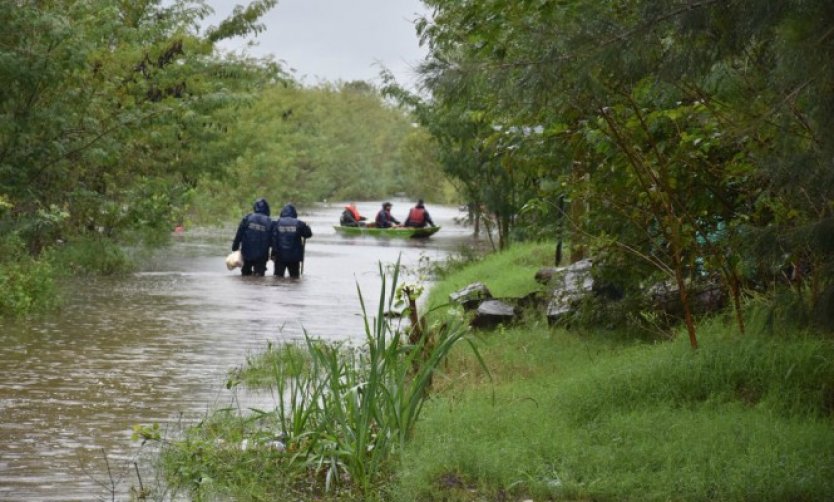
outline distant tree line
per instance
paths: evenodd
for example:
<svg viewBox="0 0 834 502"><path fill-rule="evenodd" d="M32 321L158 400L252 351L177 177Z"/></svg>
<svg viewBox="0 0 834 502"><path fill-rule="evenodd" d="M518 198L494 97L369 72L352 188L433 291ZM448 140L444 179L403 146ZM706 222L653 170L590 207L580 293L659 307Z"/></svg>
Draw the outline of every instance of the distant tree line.
<svg viewBox="0 0 834 502"><path fill-rule="evenodd" d="M304 87L289 81L263 89L249 108L228 111L228 121L236 125L222 141L240 153L228 165L224 176L207 180L197 189L191 208L192 215L202 221L235 216L257 197L263 196L282 204L286 202L305 203L326 201L367 200L384 198L400 192L441 202L451 201L456 194L435 158L435 146L428 134L404 110L384 100L377 88L364 81L323 83L314 87Z"/></svg>

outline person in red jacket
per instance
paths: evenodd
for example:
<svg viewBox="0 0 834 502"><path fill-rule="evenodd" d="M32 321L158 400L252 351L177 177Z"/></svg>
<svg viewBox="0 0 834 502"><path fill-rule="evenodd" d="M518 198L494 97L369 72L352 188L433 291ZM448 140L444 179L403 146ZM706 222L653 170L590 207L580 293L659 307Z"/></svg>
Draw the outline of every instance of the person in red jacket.
<svg viewBox="0 0 834 502"><path fill-rule="evenodd" d="M425 209L423 200L419 199L415 207L411 208L404 224L405 227L411 227L422 228L427 225L436 226L430 216L427 210Z"/></svg>

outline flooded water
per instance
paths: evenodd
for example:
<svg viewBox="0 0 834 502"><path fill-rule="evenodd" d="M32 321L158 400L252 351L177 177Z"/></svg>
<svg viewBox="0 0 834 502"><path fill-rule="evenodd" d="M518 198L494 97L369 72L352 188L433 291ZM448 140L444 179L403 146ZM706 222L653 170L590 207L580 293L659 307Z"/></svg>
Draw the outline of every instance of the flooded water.
<svg viewBox="0 0 834 502"><path fill-rule="evenodd" d="M229 251L234 228L186 231L140 271L125 277L85 279L72 284L63 310L51 316L23 321L0 320L0 500L126 500L130 486L139 486L133 464L140 446L130 438L133 424L172 425L204 416L207 410L230 399L223 385L228 370L243 363L247 355L264 349L267 342L301 338L305 330L313 337L337 340L361 340L363 331L356 286L360 286L367 302L374 308L379 295L378 263L392 264L400 257L407 270L415 271L422 260L438 261L464 246L472 246L471 230L455 225L453 219L462 215L453 207L428 206L433 218L444 229L427 240L391 240L369 237L344 237L332 228L341 211L341 204L304 211L300 216L315 232L307 244L303 279L246 278L225 269L224 258ZM378 203L359 203L361 213L373 217ZM409 204L395 202L394 215L404 217Z"/></svg>

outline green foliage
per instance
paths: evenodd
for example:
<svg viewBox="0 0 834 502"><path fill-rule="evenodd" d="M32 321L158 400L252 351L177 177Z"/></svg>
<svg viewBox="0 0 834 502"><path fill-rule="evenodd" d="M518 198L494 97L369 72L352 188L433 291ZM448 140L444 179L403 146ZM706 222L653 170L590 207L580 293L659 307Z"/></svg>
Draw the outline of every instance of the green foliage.
<svg viewBox="0 0 834 502"><path fill-rule="evenodd" d="M193 31L196 23L211 11L202 1L148 2L131 3L112 0L97 0L89 2L25 2L0 12L0 118L0 197L10 209L3 212L3 224L18 232L34 255L72 236L97 231L115 240L127 229L166 234L180 215L191 189L200 177L217 175L236 151L221 143L225 133L218 125L219 111L241 104L262 81L279 79L283 75L275 65L212 55L214 41L258 31L256 20L275 2L257 2L222 23L223 28L205 39Z"/></svg>
<svg viewBox="0 0 834 502"><path fill-rule="evenodd" d="M24 241L14 234L0 237L0 290L0 315L21 315L37 311L42 311L56 306L58 302L57 291L54 281L55 270L50 262L44 258L33 258L26 251Z"/></svg>
<svg viewBox="0 0 834 502"><path fill-rule="evenodd" d="M385 198L396 191L445 202L450 192L442 188L448 185L432 157L430 139L419 129L412 126L411 119L402 111L385 102L374 87L362 81L305 88L294 85L267 85L252 105L238 110L227 118L230 125L228 142L242 151L230 167L230 175L223 179L205 184L195 192L196 217L202 220L239 216L240 208L246 207L257 197L264 196L270 201L305 203L324 200L364 200Z"/></svg>
<svg viewBox="0 0 834 502"><path fill-rule="evenodd" d="M116 242L132 240L160 243L182 219L197 182L218 177L239 151L228 139L223 121L230 111L247 102L263 83L280 81L286 77L275 63L214 54L214 43L224 38L260 32L257 20L276 2L259 0L237 10L218 27L200 36L196 24L211 12L202 0L124 2L115 0L95 0L86 2L18 2L0 11L0 232L17 235L30 255L37 257L56 246L70 242L58 252L59 270L111 273L129 267ZM19 267L24 260L16 256L14 261L3 262L6 280L18 290L46 291L46 282L38 278L46 260L35 259L39 267ZM39 303L21 292L12 310L24 310Z"/></svg>
<svg viewBox="0 0 834 502"><path fill-rule="evenodd" d="M417 24L418 33L429 47L429 57L419 72L433 99L424 101L392 85L389 93L408 104L436 139L445 171L459 182L471 202L497 217L503 248L507 239L558 235L560 223L571 232L572 258L582 257L589 250L637 278L673 278L681 289L700 276L719 276L730 293L743 332L742 293L776 286L780 271L802 269L802 277L793 274L805 309L820 312L830 296L833 273L828 234L814 229L829 228L834 208L831 125L834 96L832 13L826 1L770 3L752 0L728 4L710 1L689 5L654 1L616 2L581 0L554 2L489 0L481 2L427 1L433 15ZM562 211L558 200L569 202Z"/></svg>
<svg viewBox="0 0 834 502"><path fill-rule="evenodd" d="M95 235L87 237L80 236L61 246L53 249L49 256L56 270L66 273L77 275L110 275L133 271L135 263L122 246L102 236Z"/></svg>

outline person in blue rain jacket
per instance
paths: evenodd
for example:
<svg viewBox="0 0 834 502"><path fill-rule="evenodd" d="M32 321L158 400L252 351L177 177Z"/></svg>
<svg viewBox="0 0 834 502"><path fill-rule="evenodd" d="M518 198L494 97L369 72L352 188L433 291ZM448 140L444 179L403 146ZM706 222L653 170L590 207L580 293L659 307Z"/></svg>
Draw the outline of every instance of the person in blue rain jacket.
<svg viewBox="0 0 834 502"><path fill-rule="evenodd" d="M391 213L392 204L389 202L384 202L381 210L377 214L375 220L377 228L389 228L400 225L400 221L393 217Z"/></svg>
<svg viewBox="0 0 834 502"><path fill-rule="evenodd" d="M311 229L304 221L298 219L295 207L291 204L286 204L282 210L279 219L273 224L272 239L272 258L274 262L274 275L284 277L285 271L289 271L289 276L293 278L300 277L301 264L304 259L305 240L313 236Z"/></svg>
<svg viewBox="0 0 834 502"><path fill-rule="evenodd" d="M264 198L260 198L253 204L253 212L246 215L240 222L232 246L232 252L240 249L243 257L242 275L247 276L253 275L260 276L265 275L271 242L273 225L270 215L269 205Z"/></svg>

